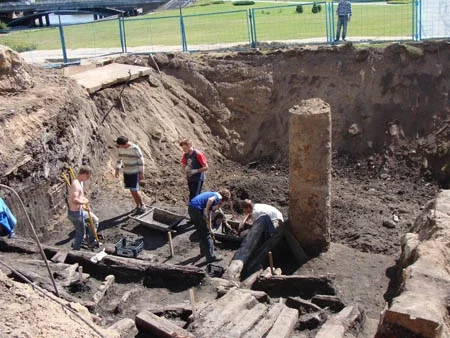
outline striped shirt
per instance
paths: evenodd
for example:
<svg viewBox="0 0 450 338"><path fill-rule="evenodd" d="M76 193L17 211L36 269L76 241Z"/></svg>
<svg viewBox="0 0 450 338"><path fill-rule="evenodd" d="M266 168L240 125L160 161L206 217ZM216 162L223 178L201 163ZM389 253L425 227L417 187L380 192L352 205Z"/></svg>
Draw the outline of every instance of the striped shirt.
<svg viewBox="0 0 450 338"><path fill-rule="evenodd" d="M352 15L352 11L351 4L349 1L343 0L344 1L340 1L337 8L337 15L340 16L350 16Z"/></svg>
<svg viewBox="0 0 450 338"><path fill-rule="evenodd" d="M119 159L117 167L121 168L122 166L124 174L128 174L143 173L144 171L144 159L140 148L136 144L130 143L130 146L127 148L119 148Z"/></svg>

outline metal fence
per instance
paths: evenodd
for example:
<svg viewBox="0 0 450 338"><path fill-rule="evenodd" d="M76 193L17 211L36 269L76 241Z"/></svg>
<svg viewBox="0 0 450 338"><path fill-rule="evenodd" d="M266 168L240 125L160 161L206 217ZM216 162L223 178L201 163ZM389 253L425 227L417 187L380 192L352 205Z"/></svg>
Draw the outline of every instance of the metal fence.
<svg viewBox="0 0 450 338"><path fill-rule="evenodd" d="M134 18L117 17L87 23L67 25L61 23L56 27L32 29L12 32L0 35L0 44L6 44L17 50L36 49L23 54L33 61L38 61L45 56L45 60L62 60L66 63L77 59L123 52L144 53L232 49L255 47L267 44L333 44L337 25L336 2L309 2L296 4L290 3L240 10L183 15L181 8L178 12L165 12ZM353 14L349 23L347 39L353 43L371 42L419 40L423 38L435 38L450 37L450 32L438 28L442 23L430 16L435 14L445 18L450 16L442 13L442 8L435 8L427 2L438 2L443 0L414 0L410 3L388 4L384 2L368 3L352 3ZM165 17L165 13L173 13Z"/></svg>

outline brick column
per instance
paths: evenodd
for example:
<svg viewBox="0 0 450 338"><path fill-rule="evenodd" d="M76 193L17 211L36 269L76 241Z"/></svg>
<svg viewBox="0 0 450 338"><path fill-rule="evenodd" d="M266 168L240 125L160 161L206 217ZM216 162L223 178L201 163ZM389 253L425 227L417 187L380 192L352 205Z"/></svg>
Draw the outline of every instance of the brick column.
<svg viewBox="0 0 450 338"><path fill-rule="evenodd" d="M292 107L289 111L289 160L290 164L289 173L289 221L292 233L309 256L315 256L328 249L330 241L330 192L331 170L331 117L330 106L320 99L303 100L300 105Z"/></svg>

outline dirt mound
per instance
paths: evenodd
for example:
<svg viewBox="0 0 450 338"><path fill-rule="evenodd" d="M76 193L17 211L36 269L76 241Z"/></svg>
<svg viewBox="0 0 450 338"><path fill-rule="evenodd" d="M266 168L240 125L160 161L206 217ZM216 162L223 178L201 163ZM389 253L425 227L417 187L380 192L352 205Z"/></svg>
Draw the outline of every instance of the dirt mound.
<svg viewBox="0 0 450 338"><path fill-rule="evenodd" d="M99 337L96 333L78 318L60 305L37 292L29 285L15 282L8 278L0 270L0 310L3 315L3 319L0 323L0 330L3 338L24 337L32 338L37 337L55 338L64 337L82 338ZM77 312L93 324L89 311L85 308L78 304L72 303L67 303L69 307ZM97 327L106 337L115 338L120 338L116 332L109 332Z"/></svg>
<svg viewBox="0 0 450 338"><path fill-rule="evenodd" d="M26 65L23 60L18 53L5 46L0 46L0 93L4 93L18 91L27 89L33 85L32 79L29 73L29 66Z"/></svg>

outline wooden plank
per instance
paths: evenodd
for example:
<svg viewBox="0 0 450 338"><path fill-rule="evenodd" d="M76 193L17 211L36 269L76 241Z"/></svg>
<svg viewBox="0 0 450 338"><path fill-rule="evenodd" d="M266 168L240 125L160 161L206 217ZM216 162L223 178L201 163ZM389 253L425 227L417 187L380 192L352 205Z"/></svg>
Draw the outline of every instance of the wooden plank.
<svg viewBox="0 0 450 338"><path fill-rule="evenodd" d="M329 276L309 276L301 275L279 276L275 276L266 277L262 276L253 284L253 289L264 291L271 297L277 298L280 297L299 296L305 299L311 299L315 294L330 295L335 295L336 291L334 286L333 279Z"/></svg>
<svg viewBox="0 0 450 338"><path fill-rule="evenodd" d="M183 283L189 286L197 285L205 277L205 273L203 269L197 267L176 265L157 263L135 259L108 255L103 260L96 264L90 261L92 253L77 251L73 251L68 253L67 261L70 263L78 263L83 266L86 271L92 274L103 275L114 274L118 282L125 281L138 281L144 278L148 278L150 282L159 282L163 283L167 286L172 284L179 285Z"/></svg>
<svg viewBox="0 0 450 338"><path fill-rule="evenodd" d="M220 329L220 332L216 333L216 337L225 338L233 338L246 337L247 332L251 330L263 317L267 310L267 306L261 303L260 303L255 306L249 309L245 309L239 313L239 315L235 317L233 321L228 324Z"/></svg>
<svg viewBox="0 0 450 338"><path fill-rule="evenodd" d="M311 300L312 303L317 305L321 307L322 308L328 308L333 312L339 312L345 308L345 304L343 302L340 298L336 296L326 295L315 295Z"/></svg>
<svg viewBox="0 0 450 338"><path fill-rule="evenodd" d="M284 307L266 338L289 338L291 335L298 321L298 311L287 307Z"/></svg>
<svg viewBox="0 0 450 338"><path fill-rule="evenodd" d="M248 292L242 292L238 289L233 289L213 303L202 309L198 314L198 318L192 325L192 330L197 338L207 338L214 337L215 335L221 328L234 320L238 314L245 310L252 308L258 304L258 301Z"/></svg>
<svg viewBox="0 0 450 338"><path fill-rule="evenodd" d="M270 330L285 307L285 305L280 303L276 303L270 307L264 318L250 331L245 335L245 338L261 338L265 337Z"/></svg>
<svg viewBox="0 0 450 338"><path fill-rule="evenodd" d="M102 283L97 292L94 294L93 299L94 303L99 304L106 294L106 293L112 286L115 280L115 276L113 275L108 275Z"/></svg>
<svg viewBox="0 0 450 338"><path fill-rule="evenodd" d="M139 313L136 317L135 322L136 326L140 332L148 333L158 338L167 338L180 337L178 336L189 338L191 337L194 338L195 336L189 332L165 319L166 318L159 317L148 311L144 311Z"/></svg>
<svg viewBox="0 0 450 338"><path fill-rule="evenodd" d="M299 310L300 314L302 314L314 312L318 312L322 311L322 308L317 305L312 303L312 302L305 300L300 297L288 297L286 301L286 305L289 307Z"/></svg>
<svg viewBox="0 0 450 338"><path fill-rule="evenodd" d="M357 306L348 306L342 310L342 311L328 319L325 323L316 334L315 338L344 338L346 333L350 328L355 327L359 323L361 324L363 321L363 314Z"/></svg>

